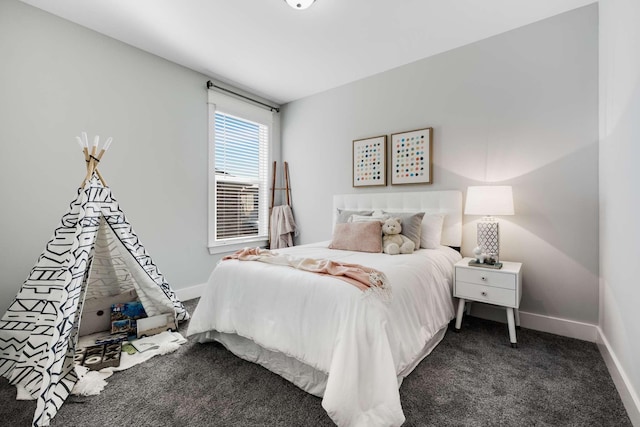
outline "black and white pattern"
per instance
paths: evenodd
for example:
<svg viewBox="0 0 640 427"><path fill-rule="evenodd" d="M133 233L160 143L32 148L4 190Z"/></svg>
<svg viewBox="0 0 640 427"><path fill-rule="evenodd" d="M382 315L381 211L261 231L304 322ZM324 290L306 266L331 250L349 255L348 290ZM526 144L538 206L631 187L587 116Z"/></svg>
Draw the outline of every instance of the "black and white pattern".
<svg viewBox="0 0 640 427"><path fill-rule="evenodd" d="M46 426L55 415L77 381L73 360L84 299L112 294L120 287L118 279L126 276L122 283L125 288L133 286L146 311L151 315L173 311L178 321L188 320L189 315L142 245L110 191L95 177L82 188L61 221L13 302L0 321L0 373L14 385L24 389L37 399L37 406L33 421L33 426ZM105 255L114 255L115 262L109 263ZM100 262L93 268L94 253ZM107 270L113 271L117 276L106 274Z"/></svg>
<svg viewBox="0 0 640 427"><path fill-rule="evenodd" d="M497 257L499 254L499 230L497 221L482 221L478 223L477 230L477 241L482 250L482 253L488 254L492 254Z"/></svg>

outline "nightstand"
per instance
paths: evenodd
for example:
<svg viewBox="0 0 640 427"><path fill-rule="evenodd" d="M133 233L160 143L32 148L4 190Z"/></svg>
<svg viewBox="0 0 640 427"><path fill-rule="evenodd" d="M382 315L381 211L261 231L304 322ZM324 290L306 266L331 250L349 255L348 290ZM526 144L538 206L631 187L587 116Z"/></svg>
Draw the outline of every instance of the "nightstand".
<svg viewBox="0 0 640 427"><path fill-rule="evenodd" d="M484 267L469 266L469 261L474 258L464 258L454 265L454 297L459 298L459 302L455 327L456 331L460 331L466 301L472 301L486 303L506 307L510 342L512 347L517 348L516 329L520 324L518 308L520 303L522 287L521 270L522 263L502 261L503 267L499 269L492 269Z"/></svg>

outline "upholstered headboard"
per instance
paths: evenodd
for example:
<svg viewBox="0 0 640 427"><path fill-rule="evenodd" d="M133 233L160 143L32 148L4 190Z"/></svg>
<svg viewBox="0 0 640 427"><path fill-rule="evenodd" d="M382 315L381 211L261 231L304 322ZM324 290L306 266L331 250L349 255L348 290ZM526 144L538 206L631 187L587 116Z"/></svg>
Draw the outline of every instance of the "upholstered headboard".
<svg viewBox="0 0 640 427"><path fill-rule="evenodd" d="M333 223L335 224L338 209L353 210L387 210L424 212L428 214L440 213L445 215L441 244L447 246L460 247L462 236L462 192L457 190L449 190L445 191L403 192L371 193L333 195Z"/></svg>

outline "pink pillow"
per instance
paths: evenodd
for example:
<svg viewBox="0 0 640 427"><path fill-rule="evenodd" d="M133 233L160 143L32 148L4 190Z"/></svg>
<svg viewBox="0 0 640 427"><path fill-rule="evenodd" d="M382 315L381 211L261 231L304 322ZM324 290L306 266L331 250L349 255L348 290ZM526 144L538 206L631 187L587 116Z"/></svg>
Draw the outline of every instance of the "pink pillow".
<svg viewBox="0 0 640 427"><path fill-rule="evenodd" d="M372 222L357 222L336 224L334 230L333 239L328 248L335 249L378 253L382 252L382 238L381 223L377 221Z"/></svg>

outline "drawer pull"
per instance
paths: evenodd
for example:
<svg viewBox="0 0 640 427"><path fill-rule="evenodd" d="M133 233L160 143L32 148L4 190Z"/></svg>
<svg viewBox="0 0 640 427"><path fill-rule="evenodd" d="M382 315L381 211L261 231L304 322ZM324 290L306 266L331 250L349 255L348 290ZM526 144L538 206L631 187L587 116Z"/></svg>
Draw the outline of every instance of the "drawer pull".
<svg viewBox="0 0 640 427"><path fill-rule="evenodd" d="M486 281L487 279L487 278L483 276L482 275L481 280Z"/></svg>
<svg viewBox="0 0 640 427"><path fill-rule="evenodd" d="M487 292L486 291L482 291L481 294L481 295L486 297L487 296Z"/></svg>

